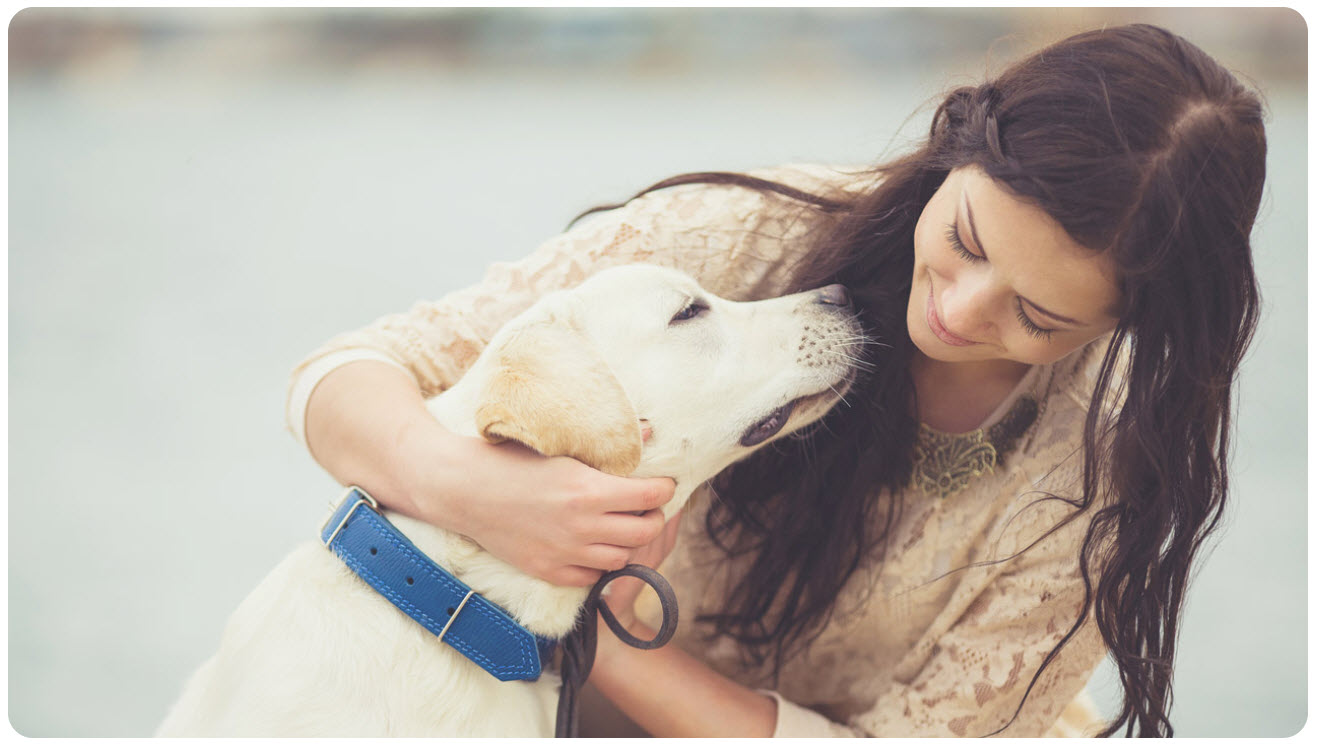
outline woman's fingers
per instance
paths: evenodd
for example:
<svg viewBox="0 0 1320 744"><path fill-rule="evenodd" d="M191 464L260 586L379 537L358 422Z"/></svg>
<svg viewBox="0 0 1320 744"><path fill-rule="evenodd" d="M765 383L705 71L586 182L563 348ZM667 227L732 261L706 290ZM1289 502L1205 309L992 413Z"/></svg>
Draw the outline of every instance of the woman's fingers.
<svg viewBox="0 0 1320 744"><path fill-rule="evenodd" d="M641 513L660 508L673 498L675 490L675 481L669 478L619 478L611 477L615 482L609 484L608 488L599 492L598 498L594 500L593 506L603 512Z"/></svg>
<svg viewBox="0 0 1320 744"><path fill-rule="evenodd" d="M589 545L572 558L577 564L555 566L547 571L544 578L554 584L568 586L591 586L606 573L618 570L633 562L637 551L615 545L601 544ZM672 549L673 541L665 539L666 547L658 556L662 557Z"/></svg>
<svg viewBox="0 0 1320 744"><path fill-rule="evenodd" d="M631 553L629 549L613 545L601 544L594 544L586 547L582 552L582 566L604 572L614 571L622 568L628 564Z"/></svg>
<svg viewBox="0 0 1320 744"><path fill-rule="evenodd" d="M674 514L666 524L662 533L664 538L664 555L666 556L672 551L676 544L682 520L686 512L686 505Z"/></svg>
<svg viewBox="0 0 1320 744"><path fill-rule="evenodd" d="M589 587L594 585L605 572L581 566L568 565L557 567L545 574L542 578L552 584L559 586Z"/></svg>
<svg viewBox="0 0 1320 744"><path fill-rule="evenodd" d="M662 534L665 522L663 515L659 509L654 509L638 515L619 513L608 513L600 515L594 520L585 538L597 543L631 549L649 544Z"/></svg>
<svg viewBox="0 0 1320 744"><path fill-rule="evenodd" d="M616 542L603 542L588 545L571 558L579 565L574 565L572 575L584 581L588 578L585 573L575 569L595 570L597 579L603 573L618 570L631 563L642 563L654 568L673 550L677 540L681 511L666 523L658 509L641 516L608 515L612 528L606 532L613 535ZM617 535L627 535L623 539Z"/></svg>
<svg viewBox="0 0 1320 744"><path fill-rule="evenodd" d="M683 510L679 511L665 525L661 533L653 540L647 544L631 552L629 559L630 562L643 564L656 569L672 551L676 543Z"/></svg>

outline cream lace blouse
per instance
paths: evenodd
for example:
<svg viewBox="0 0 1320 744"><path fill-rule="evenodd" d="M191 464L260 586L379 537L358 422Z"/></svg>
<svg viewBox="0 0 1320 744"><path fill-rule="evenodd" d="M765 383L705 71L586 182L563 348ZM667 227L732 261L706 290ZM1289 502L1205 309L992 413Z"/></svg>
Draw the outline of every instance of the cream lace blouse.
<svg viewBox="0 0 1320 744"><path fill-rule="evenodd" d="M732 577L749 567L726 559L703 534L704 492L695 495L676 550L662 569L678 592L682 618L675 642L730 677L778 700L777 736L978 736L995 731L1012 718L1038 666L1076 618L1083 596L1077 557L1086 517L1032 545L1069 511L1065 504L1040 499L1046 492L1074 498L1080 491L1080 437L1103 339L1051 366L1034 368L982 428L990 428L1024 395L1033 398L1040 410L1034 422L989 472L970 479L961 491L942 497L914 487L901 495L903 507L883 561L855 575L839 599L830 624L807 652L787 662L773 690L765 669L740 669L731 640L708 641L690 619L718 606ZM286 413L291 431L305 443L303 418L310 391L329 370L354 359L377 358L410 370L425 395L436 395L457 380L500 326L546 292L574 285L604 267L635 262L664 264L685 270L715 293L736 300L764 298L784 292L808 236L818 224L811 211L788 199L738 187L691 185L658 191L613 211L593 216L516 263L494 264L480 284L332 339L293 370ZM1096 721L1078 695L1106 651L1090 619L1039 680L1005 735L1076 734ZM793 166L756 174L820 192L866 188L866 176L815 166Z"/></svg>

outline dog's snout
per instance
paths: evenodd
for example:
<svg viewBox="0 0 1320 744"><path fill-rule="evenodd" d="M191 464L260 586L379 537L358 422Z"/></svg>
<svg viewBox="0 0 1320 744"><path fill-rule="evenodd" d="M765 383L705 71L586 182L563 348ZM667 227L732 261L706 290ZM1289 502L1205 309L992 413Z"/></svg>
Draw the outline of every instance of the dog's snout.
<svg viewBox="0 0 1320 744"><path fill-rule="evenodd" d="M851 297L847 289L842 284L834 284L819 289L815 291L815 298L820 304L832 305L846 308L851 306Z"/></svg>

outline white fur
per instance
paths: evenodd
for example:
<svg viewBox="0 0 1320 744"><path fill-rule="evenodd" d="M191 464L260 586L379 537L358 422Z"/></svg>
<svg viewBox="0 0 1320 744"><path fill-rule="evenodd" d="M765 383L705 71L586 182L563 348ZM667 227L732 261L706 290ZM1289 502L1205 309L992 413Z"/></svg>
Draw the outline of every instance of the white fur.
<svg viewBox="0 0 1320 744"><path fill-rule="evenodd" d="M657 267L629 266L603 271L573 290L551 294L505 326L458 384L427 403L430 411L449 429L465 435L518 439L546 454L575 456L591 465L641 477L666 476L676 479L676 496L663 508L667 518L681 507L695 488L753 449L738 444L747 428L790 400L805 398L773 441L822 417L850 381L858 331L848 312L807 293L754 303L731 303L704 292L687 275ZM543 736L552 734L560 680L550 671L534 682L500 682L443 643L374 592L318 541L297 547L238 607L224 632L218 652L196 672L157 733L162 736ZM587 589L554 586L521 573L463 537L390 512L389 519L435 561L536 633L558 638L572 629ZM669 322L690 298L700 298L711 309L688 321ZM638 419L648 420L652 434L642 447Z"/></svg>

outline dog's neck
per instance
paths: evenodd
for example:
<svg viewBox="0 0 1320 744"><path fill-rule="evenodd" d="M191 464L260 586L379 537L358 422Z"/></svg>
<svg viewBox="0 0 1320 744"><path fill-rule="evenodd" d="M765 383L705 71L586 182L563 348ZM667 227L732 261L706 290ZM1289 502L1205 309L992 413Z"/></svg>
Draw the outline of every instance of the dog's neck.
<svg viewBox="0 0 1320 744"><path fill-rule="evenodd" d="M422 552L469 587L507 611L522 625L538 635L554 638L562 637L574 627L580 609L590 588L556 586L526 574L487 552L473 540L422 521L390 512L389 518ZM455 433L467 436L478 436L475 426L476 397L461 382L427 404L428 408L441 424ZM680 479L676 481L675 497L669 502L673 507L666 510L666 517L686 501L695 486ZM644 457L637 474L647 476L649 470Z"/></svg>
<svg viewBox="0 0 1320 744"><path fill-rule="evenodd" d="M531 632L544 637L559 638L571 631L577 620L579 612L590 588L557 586L526 574L484 550L473 540L422 521L387 511L388 519L426 555L469 587L505 610ZM675 493L675 501L685 500L691 492Z"/></svg>

